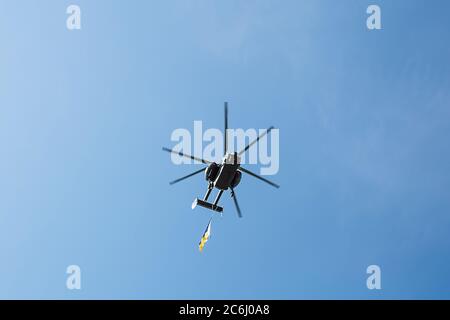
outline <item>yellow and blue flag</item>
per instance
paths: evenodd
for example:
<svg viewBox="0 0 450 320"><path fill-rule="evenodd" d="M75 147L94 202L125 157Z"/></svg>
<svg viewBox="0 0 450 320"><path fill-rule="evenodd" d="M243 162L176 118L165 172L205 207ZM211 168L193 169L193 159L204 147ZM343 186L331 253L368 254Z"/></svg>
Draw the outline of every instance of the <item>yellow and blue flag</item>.
<svg viewBox="0 0 450 320"><path fill-rule="evenodd" d="M199 250L202 251L207 241L209 240L211 232L211 218L206 229L200 241L199 246Z"/></svg>

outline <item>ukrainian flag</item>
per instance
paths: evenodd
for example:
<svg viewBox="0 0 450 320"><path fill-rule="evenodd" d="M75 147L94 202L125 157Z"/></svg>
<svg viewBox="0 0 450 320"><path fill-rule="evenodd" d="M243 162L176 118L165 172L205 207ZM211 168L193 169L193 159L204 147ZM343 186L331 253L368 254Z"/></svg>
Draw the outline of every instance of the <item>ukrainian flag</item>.
<svg viewBox="0 0 450 320"><path fill-rule="evenodd" d="M202 251L207 241L209 240L211 231L211 218L206 229L200 241L199 246L199 250Z"/></svg>

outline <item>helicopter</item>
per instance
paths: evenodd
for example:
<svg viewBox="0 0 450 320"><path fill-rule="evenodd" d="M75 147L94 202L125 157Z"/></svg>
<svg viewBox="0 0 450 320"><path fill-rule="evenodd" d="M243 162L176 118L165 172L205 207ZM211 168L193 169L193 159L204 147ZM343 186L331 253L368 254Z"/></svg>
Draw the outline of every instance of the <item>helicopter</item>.
<svg viewBox="0 0 450 320"><path fill-rule="evenodd" d="M207 165L207 166L194 172L170 182L170 185L172 185L203 172L208 185L206 193L202 199L195 198L192 204L193 210L197 205L219 213L223 213L223 207L219 205L219 201L224 191L229 190L235 205L238 217L241 218L242 214L237 199L235 189L241 181L242 173L252 176L276 188L280 187L279 185L249 170L242 167L240 163L241 159L241 155L247 151L274 128L273 125L263 132L254 140L248 144L240 152L228 152L227 144L228 116L228 103L224 102L224 155L221 163L210 161L168 148L163 147L162 150L171 153L197 161ZM214 188L219 190L213 202L207 202Z"/></svg>

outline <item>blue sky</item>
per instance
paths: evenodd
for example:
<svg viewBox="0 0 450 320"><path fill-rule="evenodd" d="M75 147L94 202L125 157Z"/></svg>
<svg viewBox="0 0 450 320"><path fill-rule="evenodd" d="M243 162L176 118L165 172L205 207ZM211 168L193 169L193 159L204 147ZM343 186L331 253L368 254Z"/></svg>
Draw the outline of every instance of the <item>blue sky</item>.
<svg viewBox="0 0 450 320"><path fill-rule="evenodd" d="M449 87L450 83L449 4L445 1L316 1L52 1L1 1L0 12L0 298L121 298L154 299L263 298L270 299L335 298L450 298L450 196L450 130ZM230 197L224 197L225 214L212 221L212 237L201 255L196 246L212 213L202 209L190 210L194 197L203 195L206 185L201 175L172 187L167 182L200 167L174 165L160 147L171 147L170 134L176 128L192 129L194 120L203 120L204 127L221 128L224 100L230 103L230 126L236 128L263 128L273 125L280 129L280 172L271 178L282 186L278 191L245 175L237 191L244 219L237 219ZM382 8L382 30L369 31L366 27L366 7L374 2ZM82 271L82 291L66 290L66 266L78 264ZM382 291L366 289L366 268L373 263L382 267ZM66 30L66 7L78 3L82 12L82 30Z"/></svg>

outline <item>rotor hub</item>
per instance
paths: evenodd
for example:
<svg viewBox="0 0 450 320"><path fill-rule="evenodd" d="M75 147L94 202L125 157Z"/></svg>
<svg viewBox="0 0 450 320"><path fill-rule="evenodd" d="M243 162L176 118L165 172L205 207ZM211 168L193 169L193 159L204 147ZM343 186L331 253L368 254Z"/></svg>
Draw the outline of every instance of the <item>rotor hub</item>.
<svg viewBox="0 0 450 320"><path fill-rule="evenodd" d="M222 164L228 164L233 165L240 164L241 159L239 155L235 152L236 153L228 153L224 156Z"/></svg>

